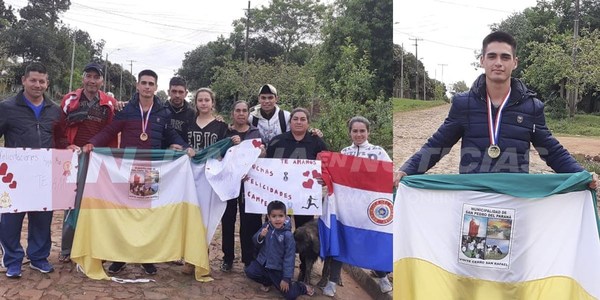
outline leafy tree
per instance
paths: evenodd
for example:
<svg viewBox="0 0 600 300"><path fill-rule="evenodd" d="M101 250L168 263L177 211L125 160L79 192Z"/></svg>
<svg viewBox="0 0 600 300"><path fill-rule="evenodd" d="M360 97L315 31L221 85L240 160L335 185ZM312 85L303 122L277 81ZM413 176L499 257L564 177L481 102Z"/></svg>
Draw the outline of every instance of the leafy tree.
<svg viewBox="0 0 600 300"><path fill-rule="evenodd" d="M19 12L22 18L29 21L37 20L54 28L59 20L59 14L63 13L69 9L71 2L70 0L28 0L28 5L22 8Z"/></svg>
<svg viewBox="0 0 600 300"><path fill-rule="evenodd" d="M451 84L450 93L454 96L455 94L464 92L469 91L469 88L463 80Z"/></svg>
<svg viewBox="0 0 600 300"><path fill-rule="evenodd" d="M156 95L157 95L157 97L163 101L167 101L168 99L168 97L167 93L163 90L159 90Z"/></svg>
<svg viewBox="0 0 600 300"><path fill-rule="evenodd" d="M274 44L282 47L285 62L289 59L294 49L299 46L309 44L317 39L326 7L317 0L273 0L268 7L263 6L259 9L251 10L250 21L254 36L266 37Z"/></svg>
<svg viewBox="0 0 600 300"><path fill-rule="evenodd" d="M323 42L319 49L318 56L320 61L317 67L317 74L319 81L339 80L344 74L335 71L335 66L343 55L342 47L347 44L348 39L357 47L356 58L366 57L370 63L367 69L374 74L371 88L364 92L374 98L381 93L386 98L392 95L393 75L392 63L393 59L392 26L392 0L336 0L333 10L322 29ZM363 102L367 99L359 99Z"/></svg>

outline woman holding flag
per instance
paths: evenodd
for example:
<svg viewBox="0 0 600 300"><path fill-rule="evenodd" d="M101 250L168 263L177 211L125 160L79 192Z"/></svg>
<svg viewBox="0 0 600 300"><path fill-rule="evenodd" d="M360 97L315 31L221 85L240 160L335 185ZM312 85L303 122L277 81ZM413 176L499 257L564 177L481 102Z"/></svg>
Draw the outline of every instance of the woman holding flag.
<svg viewBox="0 0 600 300"><path fill-rule="evenodd" d="M342 154L347 155L392 162L392 160L383 148L379 146L368 143L370 121L362 116L355 116L349 120L348 124L349 134L353 144L341 150ZM336 286L340 279L342 262L332 258L329 281L323 289L323 294L327 296L334 297L336 290ZM387 276L387 273L382 271L373 271L378 279L381 292L386 293L392 291L392 286Z"/></svg>

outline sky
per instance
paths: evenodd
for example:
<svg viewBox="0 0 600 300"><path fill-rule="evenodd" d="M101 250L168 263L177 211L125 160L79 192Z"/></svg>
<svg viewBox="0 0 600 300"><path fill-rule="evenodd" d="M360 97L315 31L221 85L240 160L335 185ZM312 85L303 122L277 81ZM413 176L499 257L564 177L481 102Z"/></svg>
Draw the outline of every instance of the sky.
<svg viewBox="0 0 600 300"><path fill-rule="evenodd" d="M418 41L418 57L424 64L429 77L445 82L448 89L450 84L462 80L469 86L483 70L471 65L476 61L476 53L480 52L482 39L490 32L490 24L498 23L515 13L521 12L525 8L535 6L537 0L511 0L497 1L463 0L394 0L394 44L403 45L407 52L415 54L414 38L423 39Z"/></svg>
<svg viewBox="0 0 600 300"><path fill-rule="evenodd" d="M221 35L228 37L233 30L232 21L244 17L249 1L239 0L196 1L172 0L167 1L159 0L107 0L103 1L81 0L71 0L70 10L61 15L61 21L70 27L87 31L94 41L106 41L102 56L113 63L122 64L126 70L133 69L133 75L144 69L152 69L158 73L158 90L167 90L169 80L180 67L186 53L201 45L215 40ZM5 4L17 9L26 5L28 0L5 0ZM251 0L251 9L269 5L269 0ZM130 60L134 61L131 68Z"/></svg>

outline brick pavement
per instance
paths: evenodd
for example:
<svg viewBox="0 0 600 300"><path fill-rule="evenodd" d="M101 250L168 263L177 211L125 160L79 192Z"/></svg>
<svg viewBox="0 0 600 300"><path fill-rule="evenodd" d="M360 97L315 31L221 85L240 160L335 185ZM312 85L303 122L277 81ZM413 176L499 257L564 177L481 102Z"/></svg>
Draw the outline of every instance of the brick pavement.
<svg viewBox="0 0 600 300"><path fill-rule="evenodd" d="M89 279L84 275L77 272L73 264L62 264L58 262L58 256L60 249L60 236L63 213L56 211L52 226L52 232L53 244L49 260L55 267L55 272L48 274L42 274L29 268L28 264L23 264L23 277L17 280L9 279L2 274L0 278L0 297L8 299L163 299L281 299L280 294L274 289L267 293L260 291L258 284L246 278L243 272L243 264L236 258L232 272L224 273L219 270L222 260L222 254L220 250L220 228L211 244L209 257L214 281L206 283L201 283L194 280L192 276L183 275L180 271L182 267L167 263L157 265L158 274L154 276L145 275L139 265L130 263L120 276L124 278L151 278L157 281L149 283L142 283L122 284L106 281L98 281ZM335 299L372 299L353 278L343 271L342 276L344 287L338 288ZM316 288L314 297L303 296L298 299L332 299L321 294L321 290ZM23 226L22 245L26 245L26 224ZM236 256L240 254L238 237L236 235ZM318 275L313 273L313 285L320 279ZM296 276L297 276L299 260L296 264ZM316 266L314 270L320 270L320 266ZM104 267L109 267L107 262Z"/></svg>

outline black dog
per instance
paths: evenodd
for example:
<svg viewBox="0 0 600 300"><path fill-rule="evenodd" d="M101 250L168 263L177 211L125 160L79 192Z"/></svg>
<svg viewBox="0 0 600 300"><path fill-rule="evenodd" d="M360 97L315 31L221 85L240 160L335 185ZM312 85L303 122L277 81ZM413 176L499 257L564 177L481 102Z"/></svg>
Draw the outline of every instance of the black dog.
<svg viewBox="0 0 600 300"><path fill-rule="evenodd" d="M318 226L318 219L314 219L300 227L294 232L294 236L296 243L296 250L300 257L301 262L298 280L310 285L310 282L313 266L319 257L320 251L320 244ZM322 277L318 284L318 286L324 287L329 280L331 258L328 257L324 262L321 277ZM342 287L341 277L340 280L337 284Z"/></svg>

